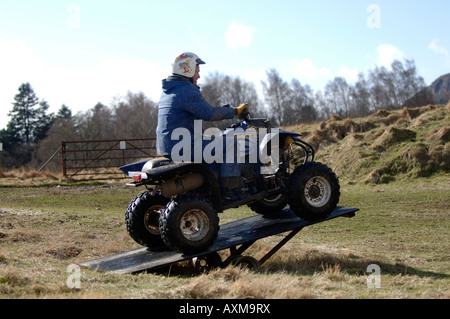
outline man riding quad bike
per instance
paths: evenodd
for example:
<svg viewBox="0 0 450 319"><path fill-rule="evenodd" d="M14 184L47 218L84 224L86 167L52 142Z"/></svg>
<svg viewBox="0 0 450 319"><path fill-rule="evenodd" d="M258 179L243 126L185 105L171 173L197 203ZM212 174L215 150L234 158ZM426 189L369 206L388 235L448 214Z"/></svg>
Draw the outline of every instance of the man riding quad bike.
<svg viewBox="0 0 450 319"><path fill-rule="evenodd" d="M128 185L145 186L149 189L132 200L126 211L126 224L129 235L138 243L153 249L159 249L164 246L185 254L193 254L206 250L217 239L219 228L219 214L227 209L247 205L256 213L268 216L281 212L287 205L298 217L308 220L323 219L333 212L339 202L340 188L336 175L325 165L314 161L313 147L300 139L300 134L280 130L272 126L268 119L251 119L246 103L235 108L210 106L203 98L196 84L199 74L199 64L205 63L194 54L187 52L177 57L173 66L173 75L163 82L163 92L159 106L157 137L157 153L164 156L122 166L120 169L135 180ZM223 131L209 130L210 135L204 134L200 120L214 120L231 118L237 115L241 117L239 121Z"/></svg>

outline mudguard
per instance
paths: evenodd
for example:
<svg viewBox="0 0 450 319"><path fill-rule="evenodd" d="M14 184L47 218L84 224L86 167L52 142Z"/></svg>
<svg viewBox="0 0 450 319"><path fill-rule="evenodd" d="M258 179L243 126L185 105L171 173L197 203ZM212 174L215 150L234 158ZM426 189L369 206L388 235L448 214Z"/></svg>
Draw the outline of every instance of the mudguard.
<svg viewBox="0 0 450 319"><path fill-rule="evenodd" d="M146 160L144 160L136 162L119 167L119 169L127 175L129 176L129 173L132 172L140 172L145 164L150 160L148 159Z"/></svg>

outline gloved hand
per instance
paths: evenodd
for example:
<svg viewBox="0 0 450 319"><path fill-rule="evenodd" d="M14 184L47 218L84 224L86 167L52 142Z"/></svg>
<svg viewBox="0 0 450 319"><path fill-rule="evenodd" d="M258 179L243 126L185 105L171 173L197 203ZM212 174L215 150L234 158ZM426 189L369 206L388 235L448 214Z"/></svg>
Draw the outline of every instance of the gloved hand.
<svg viewBox="0 0 450 319"><path fill-rule="evenodd" d="M238 115L247 115L249 111L249 109L248 104L244 103L245 104L242 104L237 107L235 107L235 114Z"/></svg>

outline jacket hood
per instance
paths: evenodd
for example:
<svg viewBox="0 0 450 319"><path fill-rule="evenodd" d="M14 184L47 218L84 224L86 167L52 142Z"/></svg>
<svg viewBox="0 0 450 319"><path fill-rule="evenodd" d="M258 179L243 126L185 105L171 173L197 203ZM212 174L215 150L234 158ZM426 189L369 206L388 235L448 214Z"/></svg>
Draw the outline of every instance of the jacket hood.
<svg viewBox="0 0 450 319"><path fill-rule="evenodd" d="M179 86L184 86L188 83L192 84L188 78L182 76L176 75L172 75L162 81L162 88L165 93L169 93L174 89Z"/></svg>

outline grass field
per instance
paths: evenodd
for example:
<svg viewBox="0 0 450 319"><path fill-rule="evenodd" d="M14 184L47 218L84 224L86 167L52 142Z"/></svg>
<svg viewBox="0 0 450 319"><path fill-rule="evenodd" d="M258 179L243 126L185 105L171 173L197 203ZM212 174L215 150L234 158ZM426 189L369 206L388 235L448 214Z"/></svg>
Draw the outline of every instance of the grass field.
<svg viewBox="0 0 450 319"><path fill-rule="evenodd" d="M124 225L124 213L129 201L143 189L126 188L120 185L91 186L87 185L58 186L54 183L42 187L32 186L12 187L0 187L0 298L283 298L437 298L450 299L450 258L449 254L450 212L450 178L448 174L426 178L407 179L381 185L343 183L340 205L361 208L353 219L341 218L305 228L263 266L262 272L256 273L234 268L215 270L209 273L191 275L187 264L153 273L145 273L134 275L114 275L81 268L80 287L75 289L70 283L72 273L70 265L140 247L129 238ZM246 254L259 258L283 237L279 235L258 241ZM248 208L229 211L220 216L222 223L252 215ZM373 281L373 275L367 267L374 264L380 268L379 282ZM368 283L378 283L380 288L369 288Z"/></svg>
<svg viewBox="0 0 450 319"><path fill-rule="evenodd" d="M49 173L23 170L0 173L0 298L277 298L367 298L450 299L450 293L450 103L445 105L390 111L380 111L364 119L341 119L334 117L324 122L286 128L303 134L304 138L316 148L318 161L325 163L335 171L341 182L341 205L361 209L353 219L341 218L305 228L265 264L260 273L231 268L216 270L209 273L192 275L186 263L154 273L133 275L114 275L81 268L79 288L73 288L72 275L78 274L71 265L140 247L127 234L124 223L124 214L130 200L145 189L127 188L121 185L102 185L97 182L75 183ZM258 241L245 253L258 259L282 239L282 234ZM248 207L228 211L220 216L223 223L253 215Z"/></svg>

